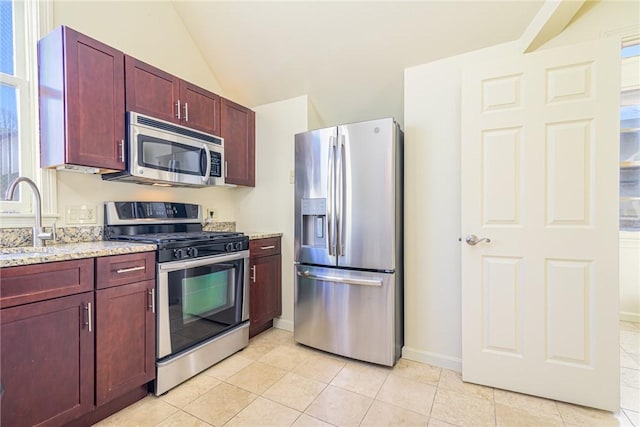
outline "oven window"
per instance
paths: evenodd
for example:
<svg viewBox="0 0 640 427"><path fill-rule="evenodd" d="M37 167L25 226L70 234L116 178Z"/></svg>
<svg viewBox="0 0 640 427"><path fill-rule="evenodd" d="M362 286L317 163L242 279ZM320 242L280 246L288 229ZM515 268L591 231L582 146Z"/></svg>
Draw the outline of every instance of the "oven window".
<svg viewBox="0 0 640 427"><path fill-rule="evenodd" d="M183 278L182 281L183 308L182 306L183 323L189 323L204 317L208 317L223 310L233 306L233 269L199 276Z"/></svg>
<svg viewBox="0 0 640 427"><path fill-rule="evenodd" d="M209 265L187 268L168 273L168 303L171 349L171 355L179 352L234 327L242 321L242 290L244 275L243 268L245 262L241 259L235 261L220 263L214 263Z"/></svg>

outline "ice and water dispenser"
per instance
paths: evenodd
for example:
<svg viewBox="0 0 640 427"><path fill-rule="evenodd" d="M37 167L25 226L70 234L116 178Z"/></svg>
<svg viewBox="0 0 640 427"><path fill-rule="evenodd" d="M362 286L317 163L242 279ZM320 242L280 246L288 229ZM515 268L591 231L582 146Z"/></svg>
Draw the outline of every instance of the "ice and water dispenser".
<svg viewBox="0 0 640 427"><path fill-rule="evenodd" d="M326 198L302 198L302 246L315 247L326 247L327 214L326 209Z"/></svg>

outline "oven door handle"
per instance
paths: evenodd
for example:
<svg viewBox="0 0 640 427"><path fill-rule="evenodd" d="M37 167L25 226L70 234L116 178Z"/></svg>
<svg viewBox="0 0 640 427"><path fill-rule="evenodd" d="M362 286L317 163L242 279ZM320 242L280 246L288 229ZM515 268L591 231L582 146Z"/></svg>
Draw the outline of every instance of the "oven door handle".
<svg viewBox="0 0 640 427"><path fill-rule="evenodd" d="M158 270L162 272L178 270L206 265L215 264L230 261L241 259L249 257L249 251L244 251L234 252L227 255L219 255L208 257L198 258L186 261L174 261L158 264Z"/></svg>

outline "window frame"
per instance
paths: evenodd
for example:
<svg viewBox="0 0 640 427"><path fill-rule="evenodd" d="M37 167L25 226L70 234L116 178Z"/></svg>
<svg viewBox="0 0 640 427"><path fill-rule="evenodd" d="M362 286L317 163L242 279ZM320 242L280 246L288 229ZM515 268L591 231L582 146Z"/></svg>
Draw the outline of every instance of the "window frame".
<svg viewBox="0 0 640 427"><path fill-rule="evenodd" d="M14 76L0 74L0 82L17 87L19 92L17 97L19 127L20 175L31 178L37 185L41 194L43 223L49 225L57 219L57 190L55 170L40 169L39 141L37 41L52 29L52 4L50 0L31 1L11 0L13 5L14 51ZM20 201L4 201L4 194L0 199L0 220L2 228L33 226L34 204L34 196L31 190L21 184Z"/></svg>

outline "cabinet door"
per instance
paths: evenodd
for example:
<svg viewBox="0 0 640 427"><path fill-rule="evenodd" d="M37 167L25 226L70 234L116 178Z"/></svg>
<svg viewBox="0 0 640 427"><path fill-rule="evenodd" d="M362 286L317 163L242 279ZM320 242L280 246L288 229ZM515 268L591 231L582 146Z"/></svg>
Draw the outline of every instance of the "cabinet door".
<svg viewBox="0 0 640 427"><path fill-rule="evenodd" d="M224 138L226 167L225 172L225 182L229 184L234 184L255 187L255 113L249 109L224 98L221 98L220 127L220 136Z"/></svg>
<svg viewBox="0 0 640 427"><path fill-rule="evenodd" d="M122 153L125 135L124 116L124 53L65 27L61 27L39 42L39 79L41 144L41 167L50 167L65 163L111 170L124 170L125 165Z"/></svg>
<svg viewBox="0 0 640 427"><path fill-rule="evenodd" d="M180 124L182 116L182 106L178 105L179 95L179 79L172 75L161 70L129 56L125 56L126 103L126 110L140 113L171 122Z"/></svg>
<svg viewBox="0 0 640 427"><path fill-rule="evenodd" d="M183 121L182 125L218 136L220 131L220 96L185 81L180 81L180 99L182 103L183 112L182 117Z"/></svg>
<svg viewBox="0 0 640 427"><path fill-rule="evenodd" d="M252 258L250 261L250 336L253 336L262 331L265 325L281 314L281 259L280 255L275 255L266 257Z"/></svg>
<svg viewBox="0 0 640 427"><path fill-rule="evenodd" d="M61 298L4 309L0 311L0 378L4 391L1 399L0 424L4 426L54 426L62 425L93 409L94 377L94 338L90 321L93 291Z"/></svg>
<svg viewBox="0 0 640 427"><path fill-rule="evenodd" d="M155 327L154 298L155 280L140 282L96 291L96 404L101 405L133 389L154 379L155 375Z"/></svg>

